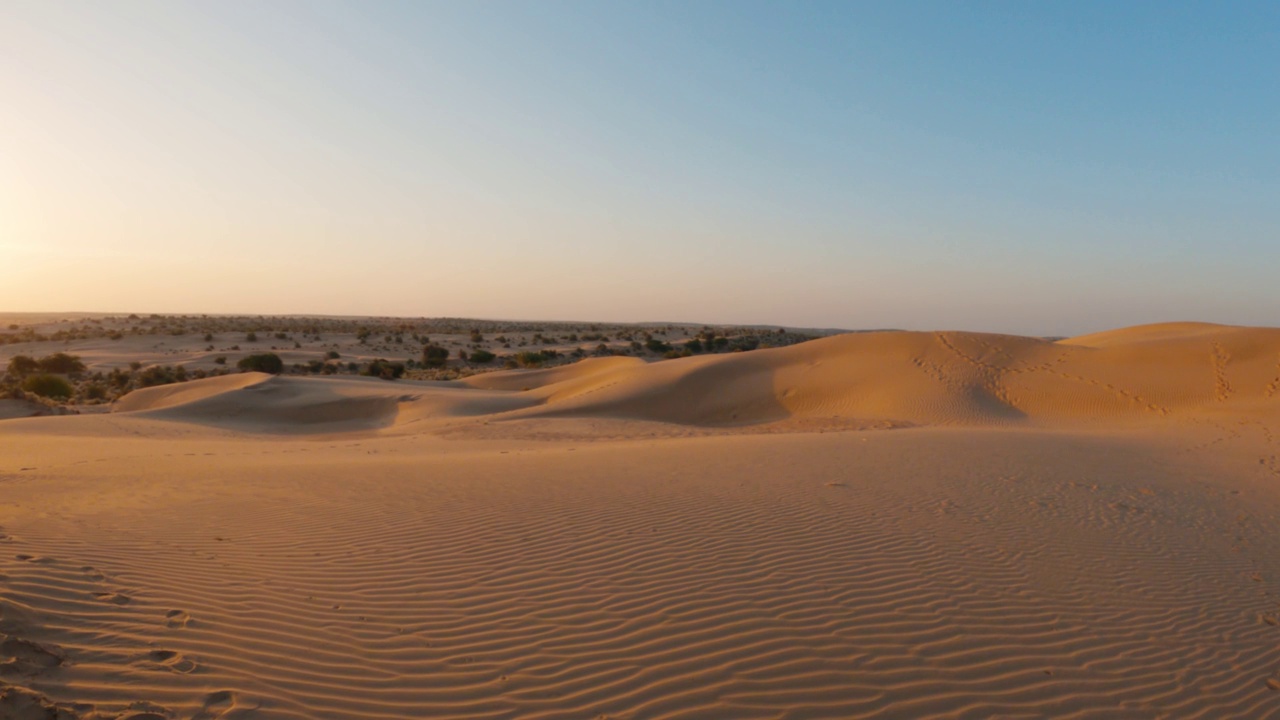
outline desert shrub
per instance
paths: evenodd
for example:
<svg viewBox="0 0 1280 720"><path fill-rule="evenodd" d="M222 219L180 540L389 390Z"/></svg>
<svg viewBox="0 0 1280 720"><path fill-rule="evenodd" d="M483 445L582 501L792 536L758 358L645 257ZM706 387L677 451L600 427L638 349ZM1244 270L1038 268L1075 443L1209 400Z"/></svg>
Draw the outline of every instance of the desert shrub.
<svg viewBox="0 0 1280 720"><path fill-rule="evenodd" d="M274 353L260 353L246 356L237 363L237 367L243 371L253 371L274 374L279 374L283 372L284 368L283 362L279 356Z"/></svg>
<svg viewBox="0 0 1280 720"><path fill-rule="evenodd" d="M174 368L170 366L152 366L147 368L138 374L135 383L138 387L149 387L176 383L177 381Z"/></svg>
<svg viewBox="0 0 1280 720"><path fill-rule="evenodd" d="M227 361L227 356L216 356L213 361L216 364L221 365L225 365Z"/></svg>
<svg viewBox="0 0 1280 720"><path fill-rule="evenodd" d="M70 398L73 393L73 388L66 380L56 375L41 374L28 377L22 384L22 389L42 397L64 400Z"/></svg>
<svg viewBox="0 0 1280 720"><path fill-rule="evenodd" d="M340 355L337 351L333 350L329 350L325 355L325 359L339 359Z"/></svg>
<svg viewBox="0 0 1280 720"><path fill-rule="evenodd" d="M405 367L403 363L389 361L381 359L377 359L370 362L368 366L362 371L362 375L377 377L387 380L396 380L403 376L405 371Z"/></svg>
<svg viewBox="0 0 1280 720"><path fill-rule="evenodd" d="M31 373L38 371L40 367L39 362L29 356L21 355L16 355L8 362L7 371L11 374L18 377L26 376Z"/></svg>
<svg viewBox="0 0 1280 720"><path fill-rule="evenodd" d="M645 343L644 347L651 352L658 354L662 354L668 352L672 349L670 345L657 339L650 339Z"/></svg>
<svg viewBox="0 0 1280 720"><path fill-rule="evenodd" d="M256 333L251 331L247 333L245 338L246 342L256 342L258 339Z"/></svg>
<svg viewBox="0 0 1280 720"><path fill-rule="evenodd" d="M422 350L423 365L428 368L441 368L446 365L450 354L447 349L436 345L428 345Z"/></svg>
<svg viewBox="0 0 1280 720"><path fill-rule="evenodd" d="M514 359L519 366L528 368L541 367L549 358L549 354L539 351L522 351L515 354Z"/></svg>
<svg viewBox="0 0 1280 720"><path fill-rule="evenodd" d="M684 347L689 351L693 353L700 353L704 350L702 343L699 339L695 338L684 343Z"/></svg>
<svg viewBox="0 0 1280 720"><path fill-rule="evenodd" d="M86 400L104 400L107 396L107 389L103 386L97 383L93 383L85 386L83 393Z"/></svg>
<svg viewBox="0 0 1280 720"><path fill-rule="evenodd" d="M489 363L495 360L497 356L493 353L485 350L476 350L470 354L469 359L470 362L478 364L484 364Z"/></svg>

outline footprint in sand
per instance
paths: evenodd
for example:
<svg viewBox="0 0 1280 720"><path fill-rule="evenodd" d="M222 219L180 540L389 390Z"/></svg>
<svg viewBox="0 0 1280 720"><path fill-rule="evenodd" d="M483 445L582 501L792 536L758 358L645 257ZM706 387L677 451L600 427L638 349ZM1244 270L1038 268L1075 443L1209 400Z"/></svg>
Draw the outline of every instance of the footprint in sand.
<svg viewBox="0 0 1280 720"><path fill-rule="evenodd" d="M121 606L129 604L132 601L130 597L119 593L103 592L94 593L94 597L101 601Z"/></svg>
<svg viewBox="0 0 1280 720"><path fill-rule="evenodd" d="M118 716L115 720L172 720L174 716L173 711L160 705L144 701L139 701L129 705L122 714Z"/></svg>
<svg viewBox="0 0 1280 720"><path fill-rule="evenodd" d="M167 612L165 616L165 623L167 627L174 629L185 628L192 622L191 616L184 611L175 609Z"/></svg>
<svg viewBox="0 0 1280 720"><path fill-rule="evenodd" d="M194 672L198 667L196 663L175 651L158 649L150 651L147 656L148 661L174 673L187 674Z"/></svg>
<svg viewBox="0 0 1280 720"><path fill-rule="evenodd" d="M20 561L29 562L35 564L47 565L56 564L56 560L52 558L41 556L35 556L28 554L17 554L14 558Z"/></svg>
<svg viewBox="0 0 1280 720"><path fill-rule="evenodd" d="M65 662L65 656L56 649L23 639L0 634L0 674L12 673L28 675L35 674L60 666Z"/></svg>
<svg viewBox="0 0 1280 720"><path fill-rule="evenodd" d="M202 708L193 716L191 720L216 720L221 717L228 711L236 708L238 704L234 692L227 690L221 690L207 694Z"/></svg>
<svg viewBox="0 0 1280 720"><path fill-rule="evenodd" d="M6 720L67 720L81 717L80 710L92 711L92 706L68 707L56 705L43 695L25 688L0 684L0 716Z"/></svg>

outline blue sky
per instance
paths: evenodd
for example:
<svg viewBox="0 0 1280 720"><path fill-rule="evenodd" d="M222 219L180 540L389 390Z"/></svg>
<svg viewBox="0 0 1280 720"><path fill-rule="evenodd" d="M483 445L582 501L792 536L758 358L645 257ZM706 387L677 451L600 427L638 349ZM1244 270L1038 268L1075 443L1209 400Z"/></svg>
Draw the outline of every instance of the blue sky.
<svg viewBox="0 0 1280 720"><path fill-rule="evenodd" d="M318 3L10 3L0 13L0 229L0 310L390 314L612 320L677 320L849 327L947 328L1068 335L1141 322L1188 319L1280 325L1280 5L1273 3L772 3L736 2Z"/></svg>

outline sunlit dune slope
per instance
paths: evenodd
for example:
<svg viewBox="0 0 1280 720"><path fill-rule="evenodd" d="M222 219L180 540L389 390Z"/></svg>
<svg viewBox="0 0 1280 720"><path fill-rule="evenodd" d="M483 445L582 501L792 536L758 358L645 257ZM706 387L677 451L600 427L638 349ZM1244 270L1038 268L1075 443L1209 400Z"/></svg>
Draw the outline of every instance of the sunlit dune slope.
<svg viewBox="0 0 1280 720"><path fill-rule="evenodd" d="M959 332L891 332L841 335L783 348L646 363L634 358L601 358L547 370L494 372L451 384L233 376L135 392L118 403L117 411L145 411L174 419L235 425L373 428L487 415L495 420L554 416L643 420L698 426L743 426L800 418L836 418L892 421L917 425L1048 425L1101 420L1140 421L1188 411L1274 413L1280 409L1280 330L1193 324L1170 324L1107 332L1058 342L1015 336Z"/></svg>

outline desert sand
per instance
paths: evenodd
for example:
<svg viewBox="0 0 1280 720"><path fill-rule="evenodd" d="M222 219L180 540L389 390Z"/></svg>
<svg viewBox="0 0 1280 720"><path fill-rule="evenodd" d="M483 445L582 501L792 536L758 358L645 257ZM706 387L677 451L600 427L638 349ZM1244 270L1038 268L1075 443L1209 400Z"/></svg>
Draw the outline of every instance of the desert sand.
<svg viewBox="0 0 1280 720"><path fill-rule="evenodd" d="M1061 341L960 332L843 334L777 349L649 362L635 357L602 357L552 369L500 371L445 383L238 374L134 391L105 414L0 420L0 717L18 720L53 718L344 718L1280 718L1280 330L1181 323L1118 330Z"/></svg>

